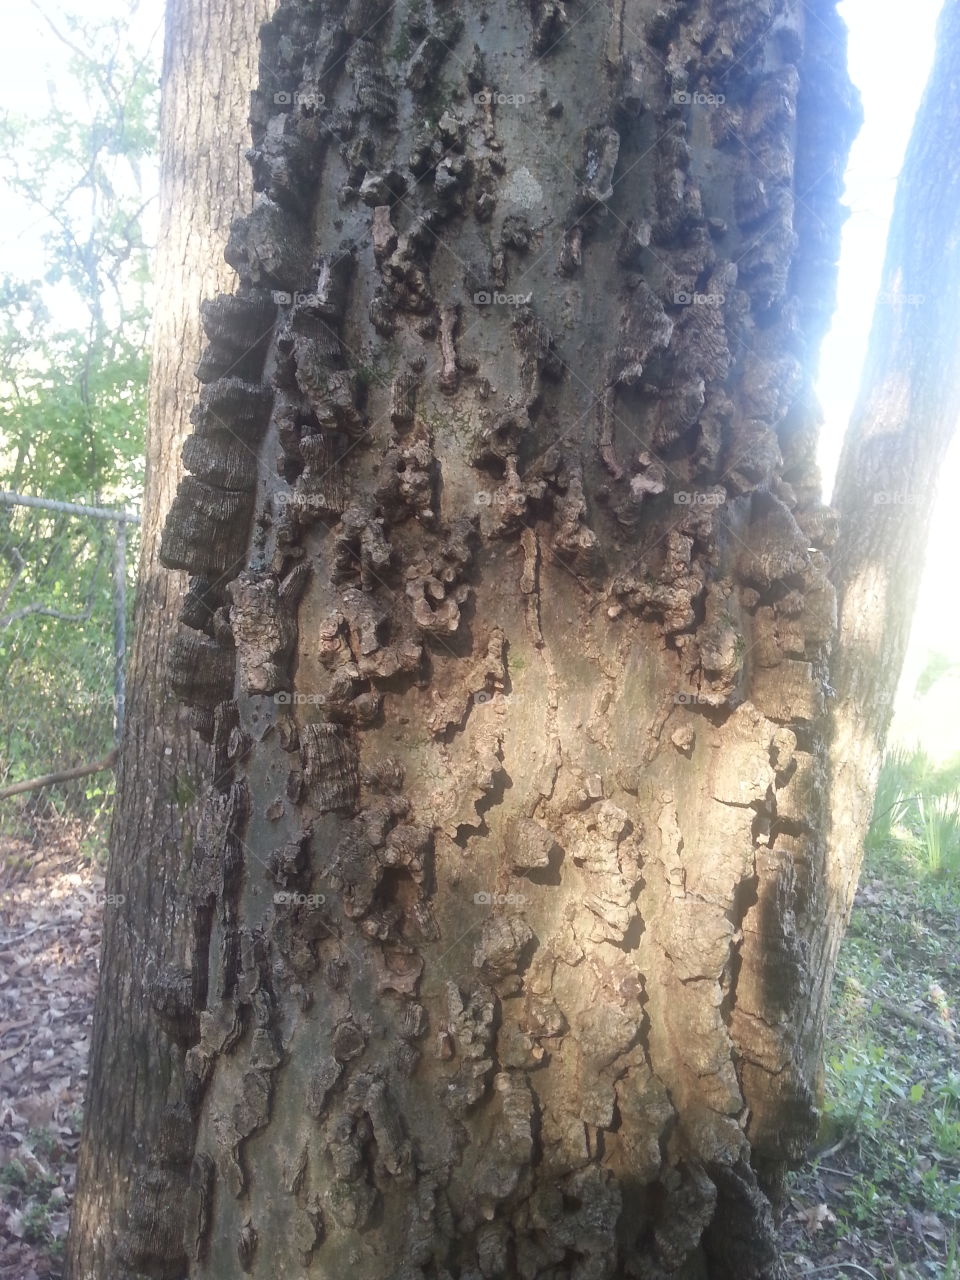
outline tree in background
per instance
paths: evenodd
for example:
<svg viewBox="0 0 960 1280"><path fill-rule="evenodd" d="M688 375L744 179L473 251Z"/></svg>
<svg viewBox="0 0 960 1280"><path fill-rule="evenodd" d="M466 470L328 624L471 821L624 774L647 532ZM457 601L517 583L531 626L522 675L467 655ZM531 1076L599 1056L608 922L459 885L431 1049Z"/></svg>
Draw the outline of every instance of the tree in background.
<svg viewBox="0 0 960 1280"><path fill-rule="evenodd" d="M186 579L160 572L157 560L158 538L182 470L180 457L195 396L195 371L201 352L200 303L236 280L222 258L231 219L249 204L250 176L242 148L255 70L257 25L270 14L270 0L171 0L167 7L162 78L160 216L144 492L133 648L129 665L127 714L111 834L107 893L125 899L123 910L107 910L104 922L102 976L92 1035L92 1072L68 1253L71 1275L116 1277L147 1264L178 1275L185 1265L182 1237L185 1186L156 1179L148 1161L169 1148L167 1167L177 1170L185 1120L182 1060L167 1049L169 1003L157 995L157 973L184 968L192 951L193 911L178 890L193 837L193 802L211 763L205 745L190 731L188 715L171 694L167 676ZM120 1229L130 1211L137 1226L134 1238Z"/></svg>
<svg viewBox="0 0 960 1280"><path fill-rule="evenodd" d="M960 139L960 3L946 0L940 21L937 54L904 161L892 217L881 284L859 395L842 450L833 501L840 519L840 536L833 558L839 601L839 629L832 666L836 697L832 706L830 927L815 966L825 982L819 1006L825 1011L837 952L857 884L884 749L917 602L938 481L960 417L960 214L960 167L955 156Z"/></svg>

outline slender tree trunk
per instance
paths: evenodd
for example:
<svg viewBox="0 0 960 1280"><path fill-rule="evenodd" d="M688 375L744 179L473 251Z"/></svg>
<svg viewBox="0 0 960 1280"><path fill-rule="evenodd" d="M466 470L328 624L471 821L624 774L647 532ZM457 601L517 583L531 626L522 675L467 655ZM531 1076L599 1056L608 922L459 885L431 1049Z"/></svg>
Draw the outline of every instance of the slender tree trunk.
<svg viewBox="0 0 960 1280"><path fill-rule="evenodd" d="M208 309L204 386L161 556L195 578L173 671L214 742L215 777L180 889L192 904L193 946L150 977L186 1055L183 1130L195 1137L185 1239L191 1277L304 1275L388 1280L779 1275L770 1197L816 1126L817 1031L807 950L826 905L824 660L836 617L825 552L836 530L819 500L811 371L832 302L842 168L853 121L841 23L826 0L695 0L665 5L445 4L284 0L264 34L254 120L255 211L235 226L228 249L241 289Z"/></svg>
<svg viewBox="0 0 960 1280"><path fill-rule="evenodd" d="M858 401L841 456L833 503L841 519L841 534L833 558L839 605L839 631L831 668L836 695L832 712L829 912L815 952L821 993L810 1009L819 1020L829 996L837 952L855 892L882 757L915 610L939 477L960 413L960 35L960 2L946 0L940 21L936 58L900 175L882 281Z"/></svg>
<svg viewBox="0 0 960 1280"><path fill-rule="evenodd" d="M149 999L146 981L161 963L189 963L190 927L176 889L194 827L193 802L211 764L209 749L190 728L196 721L171 694L166 676L187 580L160 570L157 558L160 533L183 469L180 457L195 397L196 367L201 352L200 303L237 278L222 258L232 218L249 207L251 183L242 145L255 75L258 26L273 11L271 0L168 0L161 119L160 239L156 268L157 305L151 373L147 468L134 637L127 682L128 697L107 883L108 905L105 911L100 987L92 1037L90 1081L67 1263L69 1276L105 1280L137 1271L148 1260L151 1276L182 1274L182 1203L192 1144L184 1119L182 1054L171 1052L161 998Z"/></svg>

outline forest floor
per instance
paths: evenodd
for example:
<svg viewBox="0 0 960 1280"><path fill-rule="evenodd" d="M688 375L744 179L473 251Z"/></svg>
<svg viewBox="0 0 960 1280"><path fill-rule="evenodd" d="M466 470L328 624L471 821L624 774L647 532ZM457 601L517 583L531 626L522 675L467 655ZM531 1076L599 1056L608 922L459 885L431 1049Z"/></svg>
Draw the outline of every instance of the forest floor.
<svg viewBox="0 0 960 1280"><path fill-rule="evenodd" d="M0 837L0 1280L50 1280L59 1277L73 1190L100 943L102 874L73 838L47 832L41 842L31 844Z"/></svg>
<svg viewBox="0 0 960 1280"><path fill-rule="evenodd" d="M924 866L921 845L907 830L901 829L880 849L868 851L848 932L842 946L825 1057L824 1119L809 1165L791 1177L782 1234L791 1278L872 1276L876 1280L960 1279L960 876L932 877Z"/></svg>
<svg viewBox="0 0 960 1280"><path fill-rule="evenodd" d="M869 854L841 959L826 1055L824 1124L810 1164L791 1178L782 1226L790 1278L871 1276L874 1280L960 1279L960 879L936 879L926 874L908 837ZM102 873L70 840L45 840L41 848L0 838L0 1280L59 1280L74 1179L100 938Z"/></svg>

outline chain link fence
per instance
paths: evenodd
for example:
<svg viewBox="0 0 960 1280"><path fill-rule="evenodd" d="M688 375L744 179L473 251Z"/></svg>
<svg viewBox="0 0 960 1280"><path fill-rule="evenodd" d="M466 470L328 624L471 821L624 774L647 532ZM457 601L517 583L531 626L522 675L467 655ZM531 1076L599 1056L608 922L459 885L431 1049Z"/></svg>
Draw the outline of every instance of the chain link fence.
<svg viewBox="0 0 960 1280"><path fill-rule="evenodd" d="M83 841L98 840L105 832L113 790L113 754L122 722L125 698L124 669L130 591L137 555L139 517L130 513L0 491L0 835L34 841L68 833Z"/></svg>

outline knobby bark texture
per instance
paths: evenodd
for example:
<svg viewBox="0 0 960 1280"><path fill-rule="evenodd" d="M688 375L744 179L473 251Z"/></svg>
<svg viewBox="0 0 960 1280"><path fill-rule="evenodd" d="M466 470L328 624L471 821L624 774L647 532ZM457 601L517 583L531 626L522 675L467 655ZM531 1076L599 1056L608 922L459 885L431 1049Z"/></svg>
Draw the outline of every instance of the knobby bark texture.
<svg viewBox="0 0 960 1280"><path fill-rule="evenodd" d="M196 1277L589 1280L629 1277L771 1277L780 1274L771 1206L784 1165L801 1154L816 1124L817 1031L808 951L825 911L826 652L836 621L827 555L836 523L820 502L811 370L833 299L843 163L857 114L845 70L844 29L825 0L486 4L284 1L264 31L253 125L254 211L236 223L226 253L242 284L204 306L207 347L187 466L164 533L161 560L192 575L173 672L215 754L214 778L179 887L193 908L191 952L150 979L186 1061L175 1151L155 1153L130 1254L142 1274ZM185 1245L169 1207L179 1195L191 1143Z"/></svg>
<svg viewBox="0 0 960 1280"><path fill-rule="evenodd" d="M833 500L842 525L833 560L839 603L839 630L831 670L837 697L832 705L829 920L816 970L821 980L820 999L811 1007L816 1018L827 1000L837 951L856 888L879 770L915 609L939 476L960 415L960 316L957 309L960 283L960 3L948 0L941 14L935 61L900 176L884 269L857 406L844 443Z"/></svg>
<svg viewBox="0 0 960 1280"><path fill-rule="evenodd" d="M161 1150L162 1132L175 1129L182 1089L181 1055L171 1051L159 1008L146 1001L145 977L159 963L183 959L193 928L175 891L194 824L195 801L210 777L210 749L192 732L190 715L170 689L166 676L187 584L186 576L161 570L157 557L161 531L183 469L180 457L195 396L195 370L203 345L199 309L203 298L236 284L236 275L222 258L233 217L251 207L251 174L240 140L248 128L249 95L256 81L259 24L274 10L269 0L240 5L231 0L170 0L167 12L162 90L160 228L156 270L157 301L151 372L147 464L134 638L128 673L128 700L111 842L108 891L120 905L106 907L99 997L92 1036L90 1082L68 1256L69 1274L75 1277L115 1277L125 1270L119 1251L128 1212L152 1196L147 1156ZM175 1202L164 1209L172 1224L183 1207Z"/></svg>

